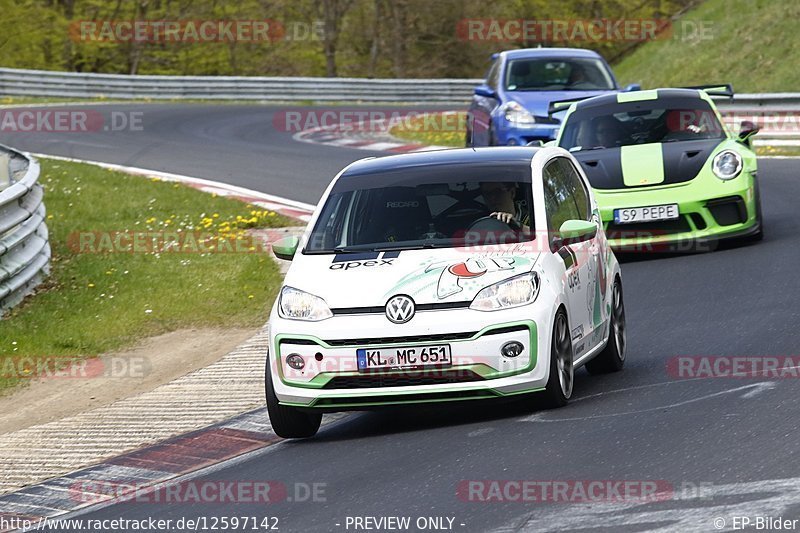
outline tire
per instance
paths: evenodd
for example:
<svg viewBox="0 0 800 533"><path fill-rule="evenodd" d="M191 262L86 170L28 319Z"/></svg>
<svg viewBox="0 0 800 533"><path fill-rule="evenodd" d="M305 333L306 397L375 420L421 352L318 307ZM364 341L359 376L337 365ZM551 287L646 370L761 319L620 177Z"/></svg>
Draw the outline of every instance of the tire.
<svg viewBox="0 0 800 533"><path fill-rule="evenodd" d="M763 240L764 234L764 229L763 214L761 203L760 193L757 183L755 189L756 202L755 200L756 210L756 214L757 224L759 229L756 233L745 238L745 242L758 242Z"/></svg>
<svg viewBox="0 0 800 533"><path fill-rule="evenodd" d="M563 309L559 309L554 319L551 346L550 361L548 381L543 396L545 407L556 408L565 406L571 397L574 380L573 358L574 356L569 325L566 313Z"/></svg>
<svg viewBox="0 0 800 533"><path fill-rule="evenodd" d="M265 390L267 409L272 427L277 435L284 438L306 438L314 436L317 432L321 424L322 413L308 413L292 407L280 405L274 391L271 372L269 368L269 360L268 358L265 379Z"/></svg>
<svg viewBox="0 0 800 533"><path fill-rule="evenodd" d="M605 348L594 358L586 364L587 371L594 375L620 371L624 365L626 357L627 344L625 312L622 285L621 280L617 276L612 289L612 306L609 324L609 337Z"/></svg>

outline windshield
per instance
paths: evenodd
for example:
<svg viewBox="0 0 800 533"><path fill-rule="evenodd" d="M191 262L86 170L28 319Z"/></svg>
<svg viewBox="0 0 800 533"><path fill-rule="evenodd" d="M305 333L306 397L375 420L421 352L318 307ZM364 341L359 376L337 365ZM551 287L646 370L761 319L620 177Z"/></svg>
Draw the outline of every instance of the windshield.
<svg viewBox="0 0 800 533"><path fill-rule="evenodd" d="M330 253L448 247L525 242L533 239L532 192L529 166L519 164L512 166L450 166L443 168L406 169L376 174L342 177L331 192L316 223L304 253Z"/></svg>
<svg viewBox="0 0 800 533"><path fill-rule="evenodd" d="M586 58L570 59L516 59L510 61L506 73L505 88L509 91L568 91L615 90L615 83L604 63L600 59Z"/></svg>
<svg viewBox="0 0 800 533"><path fill-rule="evenodd" d="M572 151L616 147L639 144L724 138L724 130L711 106L706 101L695 98L682 98L669 101L660 100L640 101L616 105L612 108L605 106L590 107L584 110L578 109L571 114L564 125L558 145Z"/></svg>

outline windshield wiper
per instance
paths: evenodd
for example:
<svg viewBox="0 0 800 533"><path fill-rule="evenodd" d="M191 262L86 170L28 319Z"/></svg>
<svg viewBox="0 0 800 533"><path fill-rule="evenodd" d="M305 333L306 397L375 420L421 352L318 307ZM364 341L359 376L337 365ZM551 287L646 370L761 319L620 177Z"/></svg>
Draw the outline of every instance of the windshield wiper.
<svg viewBox="0 0 800 533"><path fill-rule="evenodd" d="M376 247L372 250L379 252L388 251L395 251L414 250L425 249L440 248L447 247L449 244L426 243L421 244L417 244L404 246L384 246Z"/></svg>
<svg viewBox="0 0 800 533"><path fill-rule="evenodd" d="M373 251L372 248L368 247L361 246L355 247L349 247L346 246L342 247L336 247L332 249L314 250L305 250L303 253L307 255L319 255L336 253L337 254L342 254L357 253Z"/></svg>

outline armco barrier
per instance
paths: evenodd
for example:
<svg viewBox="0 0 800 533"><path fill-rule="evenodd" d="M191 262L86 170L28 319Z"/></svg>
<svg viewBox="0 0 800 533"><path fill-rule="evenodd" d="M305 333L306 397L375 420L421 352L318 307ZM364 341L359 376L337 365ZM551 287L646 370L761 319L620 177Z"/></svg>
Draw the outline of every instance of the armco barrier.
<svg viewBox="0 0 800 533"><path fill-rule="evenodd" d="M0 145L0 315L18 302L35 288L49 272L49 262L51 254L45 217L45 207L43 201L43 188L38 182L40 167L36 160L24 154L7 147Z"/></svg>
<svg viewBox="0 0 800 533"><path fill-rule="evenodd" d="M200 76L159 76L80 73L0 68L0 96L14 96L72 98L167 99L221 99L275 101L354 102L467 103L475 86L481 83L481 79L377 79L355 78L268 77ZM800 111L800 93L761 93L757 94L737 94L731 104L721 103L720 108L744 108L766 111Z"/></svg>
<svg viewBox="0 0 800 533"><path fill-rule="evenodd" d="M462 79L394 79L326 78L251 77L207 76L154 76L74 73L0 68L0 96L31 96L69 98L160 99L187 99L330 102L334 101L385 102L410 102L465 103L480 80Z"/></svg>

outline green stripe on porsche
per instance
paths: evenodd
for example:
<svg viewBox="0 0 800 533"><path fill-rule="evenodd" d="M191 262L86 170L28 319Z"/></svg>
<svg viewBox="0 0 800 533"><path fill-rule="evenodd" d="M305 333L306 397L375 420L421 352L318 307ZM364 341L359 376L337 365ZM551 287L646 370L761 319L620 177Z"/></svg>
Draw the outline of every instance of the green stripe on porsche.
<svg viewBox="0 0 800 533"><path fill-rule="evenodd" d="M658 99L657 90L653 89L653 90L636 91L626 92L617 93L617 102L620 103L632 102L650 100L654 100Z"/></svg>
<svg viewBox="0 0 800 533"><path fill-rule="evenodd" d="M624 146L620 150L620 156L624 185L630 187L659 184L665 181L662 147L660 143Z"/></svg>

